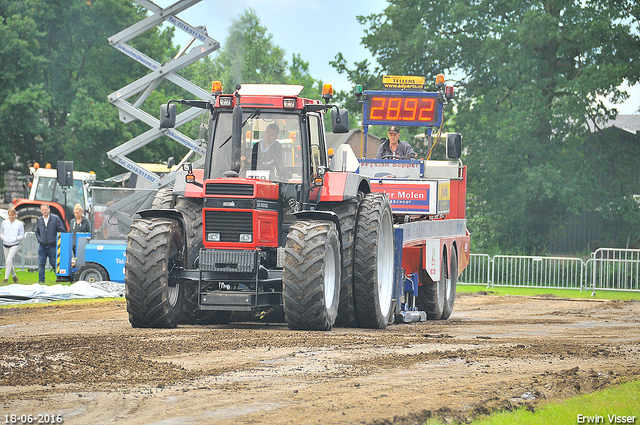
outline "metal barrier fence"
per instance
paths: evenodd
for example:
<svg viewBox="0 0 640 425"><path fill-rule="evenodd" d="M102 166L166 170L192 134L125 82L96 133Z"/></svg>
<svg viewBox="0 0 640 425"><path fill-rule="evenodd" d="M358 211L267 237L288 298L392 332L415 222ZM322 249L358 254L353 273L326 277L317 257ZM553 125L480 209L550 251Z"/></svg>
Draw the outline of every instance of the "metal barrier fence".
<svg viewBox="0 0 640 425"><path fill-rule="evenodd" d="M37 270L38 266L38 250L39 246L34 232L27 232L24 239L20 242L20 249L14 258L13 263L16 270ZM0 250L0 267L4 269L5 263L4 250ZM47 261L47 269L51 268Z"/></svg>
<svg viewBox="0 0 640 425"><path fill-rule="evenodd" d="M479 285L485 285L489 286L491 283L491 266L492 262L491 257L487 254L471 254L470 258L470 262L461 275L459 276L458 283L463 283Z"/></svg>
<svg viewBox="0 0 640 425"><path fill-rule="evenodd" d="M586 262L579 258L563 257L542 257L497 255L492 258L485 254L471 254L469 264L457 281L461 284L468 284L493 286L543 288L556 289L603 290L640 291L640 250L605 248L596 250Z"/></svg>
<svg viewBox="0 0 640 425"><path fill-rule="evenodd" d="M560 289L640 291L640 250L605 248L599 248L586 262L579 258L561 257L539 257L496 255L492 258L486 254L471 254L469 264L458 280L459 284L487 285L486 287L501 286ZM28 232L21 243L21 247L14 259L14 268L24 270L38 270L38 244L34 233ZM0 268L5 266L4 252L0 249Z"/></svg>
<svg viewBox="0 0 640 425"><path fill-rule="evenodd" d="M594 252L593 256L592 277L592 290L640 291L640 250L605 248L600 248Z"/></svg>
<svg viewBox="0 0 640 425"><path fill-rule="evenodd" d="M583 289L583 281L584 263L580 258L514 256L498 255L493 258L492 277L492 285L503 286L514 286L538 288L558 288Z"/></svg>

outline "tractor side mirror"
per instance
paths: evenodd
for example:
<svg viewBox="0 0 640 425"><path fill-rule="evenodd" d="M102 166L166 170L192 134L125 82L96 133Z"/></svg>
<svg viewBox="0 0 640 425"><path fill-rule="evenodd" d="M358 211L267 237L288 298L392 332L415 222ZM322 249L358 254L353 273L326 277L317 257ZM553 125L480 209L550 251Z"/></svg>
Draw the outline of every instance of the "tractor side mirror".
<svg viewBox="0 0 640 425"><path fill-rule="evenodd" d="M160 128L174 128L176 120L176 108L177 108L175 104L161 104L160 123Z"/></svg>
<svg viewBox="0 0 640 425"><path fill-rule="evenodd" d="M448 133L447 136L446 151L446 155L448 159L459 159L461 156L461 141L462 137L460 133Z"/></svg>
<svg viewBox="0 0 640 425"><path fill-rule="evenodd" d="M332 133L349 133L349 118L347 109L331 108L331 113Z"/></svg>

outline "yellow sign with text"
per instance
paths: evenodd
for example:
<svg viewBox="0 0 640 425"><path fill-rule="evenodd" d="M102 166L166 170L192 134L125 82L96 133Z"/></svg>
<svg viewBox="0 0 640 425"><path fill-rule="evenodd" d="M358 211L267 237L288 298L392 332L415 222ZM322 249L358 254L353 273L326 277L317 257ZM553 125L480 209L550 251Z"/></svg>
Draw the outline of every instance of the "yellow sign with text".
<svg viewBox="0 0 640 425"><path fill-rule="evenodd" d="M409 76L383 76L383 88L386 89L413 90L424 90L425 82L426 81L425 77Z"/></svg>
<svg viewBox="0 0 640 425"><path fill-rule="evenodd" d="M450 212L450 182L438 182L438 204L437 208L438 214L445 214Z"/></svg>

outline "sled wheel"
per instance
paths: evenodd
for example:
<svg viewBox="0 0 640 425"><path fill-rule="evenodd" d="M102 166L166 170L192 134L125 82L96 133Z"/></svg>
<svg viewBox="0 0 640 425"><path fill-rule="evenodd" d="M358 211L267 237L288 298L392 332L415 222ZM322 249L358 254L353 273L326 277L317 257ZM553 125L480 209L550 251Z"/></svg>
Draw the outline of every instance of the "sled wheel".
<svg viewBox="0 0 640 425"><path fill-rule="evenodd" d="M458 264L456 250L453 246L450 254L451 259L450 260L449 273L450 277L446 280L445 291L445 299L443 311L441 318L441 320L445 320L449 318L453 311L455 300L457 287L458 271Z"/></svg>
<svg viewBox="0 0 640 425"><path fill-rule="evenodd" d="M426 312L428 320L441 320L444 309L445 301L447 269L446 268L446 258L443 252L441 258L440 278L437 282L431 281L430 283L422 285L419 289L417 300L416 300L418 308Z"/></svg>

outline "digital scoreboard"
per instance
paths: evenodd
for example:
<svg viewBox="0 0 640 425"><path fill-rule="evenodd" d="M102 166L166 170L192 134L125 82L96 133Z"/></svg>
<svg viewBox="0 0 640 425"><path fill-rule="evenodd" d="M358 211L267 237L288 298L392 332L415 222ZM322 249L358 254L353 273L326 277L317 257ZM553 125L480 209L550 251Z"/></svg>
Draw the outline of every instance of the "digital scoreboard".
<svg viewBox="0 0 640 425"><path fill-rule="evenodd" d="M440 126L442 114L442 105L438 93L391 91L367 91L365 95L363 107L363 124L372 125L424 126Z"/></svg>

